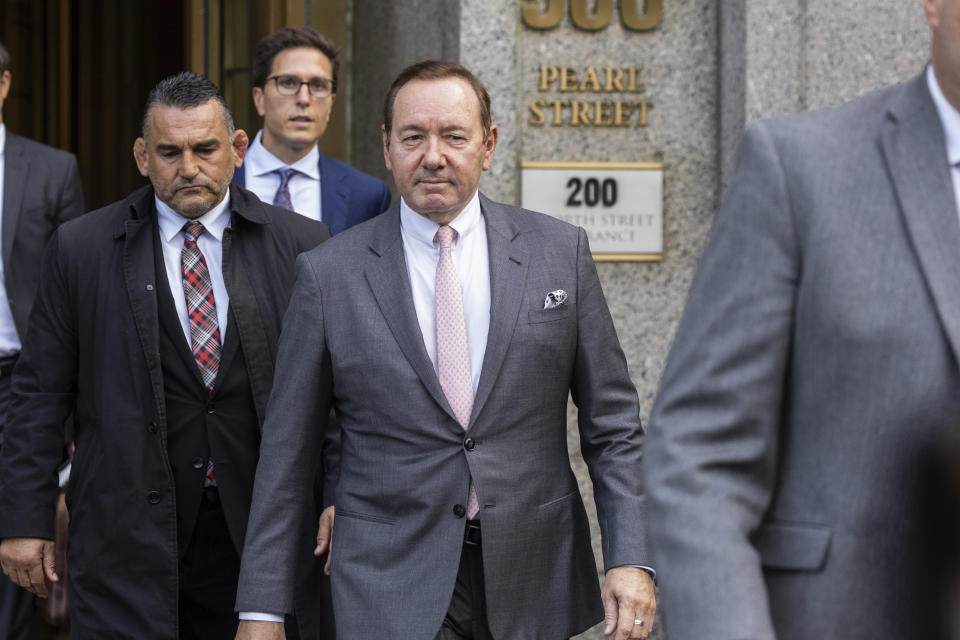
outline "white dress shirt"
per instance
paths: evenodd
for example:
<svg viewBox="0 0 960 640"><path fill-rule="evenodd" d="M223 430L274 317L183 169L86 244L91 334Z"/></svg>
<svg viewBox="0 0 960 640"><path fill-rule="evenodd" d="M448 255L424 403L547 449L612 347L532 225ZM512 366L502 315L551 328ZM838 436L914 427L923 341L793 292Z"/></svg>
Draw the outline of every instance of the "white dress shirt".
<svg viewBox="0 0 960 640"><path fill-rule="evenodd" d="M267 150L262 143L263 130L259 130L249 147L245 159L245 188L253 192L264 202L272 204L277 190L280 185L280 176L273 172L278 169L291 168L297 171L288 181L288 187L294 209L297 213L318 221L322 221L321 200L321 186L319 168L319 151L315 145L304 157L291 165L287 165Z"/></svg>
<svg viewBox="0 0 960 640"><path fill-rule="evenodd" d="M476 392L484 357L489 329L491 298L487 236L477 192L460 213L449 225L457 232L451 251L462 292L474 393ZM400 210L401 237L417 317L427 352L436 371L437 363L435 283L440 249L433 239L440 225L413 211L401 197Z"/></svg>
<svg viewBox="0 0 960 640"><path fill-rule="evenodd" d="M12 356L19 353L21 349L21 343L16 328L6 289L4 267L2 257L0 255L0 357ZM6 129L4 124L0 123L0 219L2 219L3 211L5 160Z"/></svg>
<svg viewBox="0 0 960 640"><path fill-rule="evenodd" d="M204 226L204 232L197 240L198 247L205 259L212 284L221 339L221 345L225 336L228 319L229 298L224 281L222 267L222 240L225 229L230 226L229 189L222 201L212 209L196 220ZM188 345L191 345L189 322L181 268L181 256L184 240L183 227L190 219L183 217L157 198L155 198L162 250L167 279L181 325Z"/></svg>
<svg viewBox="0 0 960 640"><path fill-rule="evenodd" d="M926 71L926 77L930 93L937 110L944 132L946 144L946 152L948 161L951 166L951 173L954 190L955 199L957 203L958 217L960 217L960 113L945 97L936 79L932 65L928 65Z"/></svg>

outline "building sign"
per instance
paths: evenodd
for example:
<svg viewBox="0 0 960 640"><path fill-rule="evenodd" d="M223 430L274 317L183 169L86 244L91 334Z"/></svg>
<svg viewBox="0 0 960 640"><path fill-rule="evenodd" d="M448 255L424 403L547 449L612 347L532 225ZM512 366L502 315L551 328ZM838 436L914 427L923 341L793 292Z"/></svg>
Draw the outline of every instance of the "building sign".
<svg viewBox="0 0 960 640"><path fill-rule="evenodd" d="M561 94L584 93L593 95L581 96L577 99L562 96L555 99L540 98L532 100L529 106L529 124L533 126L609 127L646 127L648 123L648 111L654 107L651 100L639 96L646 92L646 87L639 79L643 68L631 67L598 67L588 66L581 69L563 66L540 66L538 74L538 91L543 92L553 91ZM622 99L622 94L627 94L630 98Z"/></svg>
<svg viewBox="0 0 960 640"><path fill-rule="evenodd" d="M645 261L660 260L662 253L662 206L663 196L661 163L613 162L596 163L582 162L523 162L521 171L522 207L546 213L586 230L595 261Z"/></svg>
<svg viewBox="0 0 960 640"><path fill-rule="evenodd" d="M624 28L635 31L648 31L658 27L662 17L662 0L619 0L619 19ZM597 31L606 28L613 18L614 0L569 0L569 10L572 23L577 28L588 31ZM543 0L521 0L523 21L526 27L543 30L555 28L561 23L565 0L547 0L544 6Z"/></svg>

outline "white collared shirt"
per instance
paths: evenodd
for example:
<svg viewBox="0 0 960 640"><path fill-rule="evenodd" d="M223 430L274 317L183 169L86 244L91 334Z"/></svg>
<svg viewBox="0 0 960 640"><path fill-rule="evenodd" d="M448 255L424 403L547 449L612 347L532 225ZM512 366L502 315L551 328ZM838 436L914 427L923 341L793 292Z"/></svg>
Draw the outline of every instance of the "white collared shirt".
<svg viewBox="0 0 960 640"><path fill-rule="evenodd" d="M259 130L249 147L245 159L245 187L266 203L272 204L280 183L280 177L274 170L285 168L293 168L298 172L290 177L288 185L294 210L301 215L318 221L322 221L321 200L321 186L319 168L319 150L314 145L305 156L291 165L287 165L267 150L262 143L263 130Z"/></svg>
<svg viewBox="0 0 960 640"><path fill-rule="evenodd" d="M225 336L228 319L229 298L224 281L222 267L222 241L225 230L230 226L229 189L222 201L212 209L197 219L204 227L204 232L197 240L198 247L204 257L210 276L214 295L222 345ZM169 206L155 197L163 256L167 279L181 325L188 345L191 344L188 313L182 281L181 264L181 255L184 241L183 226L191 220L173 211Z"/></svg>
<svg viewBox="0 0 960 640"><path fill-rule="evenodd" d="M489 261L486 227L480 208L478 193L472 199L449 225L457 232L451 251L462 291L474 392L476 392L484 357L489 329L491 301ZM401 197L400 212L401 236L414 303L426 350L436 370L437 365L435 285L440 249L433 239L440 225L413 211Z"/></svg>
<svg viewBox="0 0 960 640"><path fill-rule="evenodd" d="M6 289L5 275L2 255L0 255L0 357L12 356L19 353L21 349L21 342L17 332ZM4 123L0 123L0 220L2 220L4 195L6 186L4 178L5 170L5 153L6 131Z"/></svg>
<svg viewBox="0 0 960 640"><path fill-rule="evenodd" d="M928 65L926 71L926 77L929 90L939 116L944 132L945 137L947 158L950 165L955 199L957 203L958 217L960 217L960 113L945 97L936 79L932 65Z"/></svg>

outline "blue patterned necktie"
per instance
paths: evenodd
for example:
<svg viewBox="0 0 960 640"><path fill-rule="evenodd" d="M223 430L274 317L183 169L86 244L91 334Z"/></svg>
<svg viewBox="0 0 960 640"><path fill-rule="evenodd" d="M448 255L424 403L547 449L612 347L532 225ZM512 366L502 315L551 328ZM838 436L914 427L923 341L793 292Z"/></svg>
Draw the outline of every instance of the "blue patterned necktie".
<svg viewBox="0 0 960 640"><path fill-rule="evenodd" d="M283 168L273 171L280 176L280 184L275 194L273 201L273 205L292 211L294 210L288 185L290 179L297 171L291 168Z"/></svg>

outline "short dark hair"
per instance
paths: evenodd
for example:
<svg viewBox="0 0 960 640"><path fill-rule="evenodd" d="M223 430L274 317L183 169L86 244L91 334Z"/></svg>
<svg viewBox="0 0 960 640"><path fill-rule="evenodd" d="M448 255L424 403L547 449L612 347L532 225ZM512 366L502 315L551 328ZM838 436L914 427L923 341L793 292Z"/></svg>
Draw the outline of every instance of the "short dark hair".
<svg viewBox="0 0 960 640"><path fill-rule="evenodd" d="M295 28L286 27L279 30L263 38L257 45L252 67L252 80L253 86L263 88L271 72L273 63L276 55L288 49L304 47L317 49L329 59L332 69L332 84L334 94L338 87L339 53L333 41L309 27Z"/></svg>
<svg viewBox="0 0 960 640"><path fill-rule="evenodd" d="M10 59L9 54L5 47L0 42L0 75L1 75L10 68Z"/></svg>
<svg viewBox="0 0 960 640"><path fill-rule="evenodd" d="M152 108L159 105L175 107L181 109L199 107L213 100L219 105L231 140L235 130L232 115L220 90L206 77L190 72L182 72L164 79L154 87L149 96L143 116L141 134L146 142L149 126L149 116Z"/></svg>
<svg viewBox="0 0 960 640"><path fill-rule="evenodd" d="M483 84L465 67L457 63L428 60L416 63L405 68L395 79L386 96L384 106L384 126L388 141L392 126L393 108L397 93L404 85L413 80L439 80L449 78L458 78L467 82L472 88L478 99L484 141L487 140L492 126L491 103L489 95Z"/></svg>

